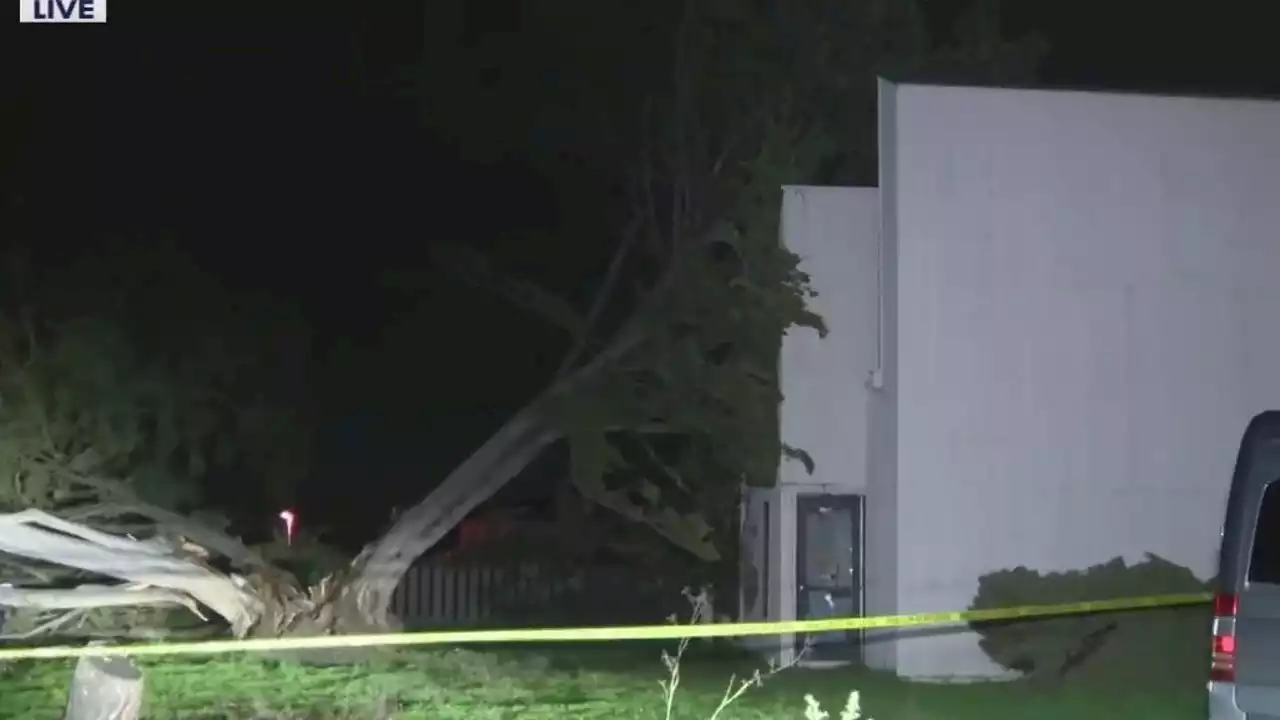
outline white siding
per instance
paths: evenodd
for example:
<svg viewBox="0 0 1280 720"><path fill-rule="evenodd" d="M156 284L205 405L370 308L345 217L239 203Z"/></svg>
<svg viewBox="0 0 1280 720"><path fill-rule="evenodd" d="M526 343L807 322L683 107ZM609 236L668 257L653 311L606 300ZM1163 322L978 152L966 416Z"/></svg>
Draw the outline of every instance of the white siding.
<svg viewBox="0 0 1280 720"><path fill-rule="evenodd" d="M819 296L811 300L811 308L822 315L830 333L824 339L808 329L792 330L784 340L780 362L781 384L784 400L781 410L781 430L784 441L808 451L815 461L816 472L810 476L799 462L782 463L780 484L829 485L850 493L866 489L868 423L866 410L868 393L863 381L876 368L878 325L877 299L879 195L874 188L784 187L781 230L783 244L802 258L802 270L808 273Z"/></svg>
<svg viewBox="0 0 1280 720"><path fill-rule="evenodd" d="M1047 571L1080 568L1118 556L1138 561L1148 550L1210 576L1236 442L1250 416L1263 408L1280 406L1280 236L1280 104L1252 101L885 84L881 95L890 127L882 128L884 227L897 287L888 287L894 323L885 382L897 416L873 451L893 454L880 465L896 473L897 603L900 612L957 609L972 601L981 574L1021 565ZM896 657L898 672L916 677L994 672L968 632L901 641Z"/></svg>
<svg viewBox="0 0 1280 720"><path fill-rule="evenodd" d="M898 536L897 413L898 360L897 309L898 287L897 257L895 144L892 139L896 124L896 107L892 93L883 93L879 107L880 154L880 270L879 274L880 324L880 388L870 395L869 412L867 544L865 552L867 580L865 593L868 616L897 614L899 610ZM884 670L896 670L898 665L897 643L890 640L901 633L892 630L867 634L868 642L864 656L869 666Z"/></svg>
<svg viewBox="0 0 1280 720"><path fill-rule="evenodd" d="M784 400L779 414L783 440L809 452L817 467L811 476L798 461L781 464L778 489L772 493L771 578L770 616L775 619L796 618L796 497L802 493L867 494L870 517L876 504L868 478L869 394L866 382L878 363L879 192L873 188L795 186L783 188L781 234L784 245L800 256L817 294L810 306L823 317L829 332L825 339L808 330L798 330L785 337L780 357L780 379ZM892 567L892 523L882 526L885 538L867 537L866 584L872 583L876 568ZM788 660L792 639L784 635L782 660ZM871 558L872 548L881 548L881 555Z"/></svg>

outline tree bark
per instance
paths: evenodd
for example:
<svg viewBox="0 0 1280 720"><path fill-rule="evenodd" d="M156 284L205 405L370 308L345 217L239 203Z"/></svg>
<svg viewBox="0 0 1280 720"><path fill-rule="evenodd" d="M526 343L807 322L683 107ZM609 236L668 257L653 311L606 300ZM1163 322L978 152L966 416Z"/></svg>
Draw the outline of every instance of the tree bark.
<svg viewBox="0 0 1280 720"><path fill-rule="evenodd" d="M397 585L416 560L437 543L473 509L491 497L531 463L544 449L565 436L547 412L551 402L576 389L610 363L620 358L640 344L644 337L638 322L633 321L625 326L605 349L584 365L555 381L551 388L527 405L506 423L423 500L399 515L389 531L362 551L353 563L351 573L344 585L337 612L337 626L344 631L379 630L395 629L397 624L390 615L391 601Z"/></svg>
<svg viewBox="0 0 1280 720"><path fill-rule="evenodd" d="M127 657L83 657L77 662L64 713L64 720L137 720L141 714L144 684L141 670Z"/></svg>
<svg viewBox="0 0 1280 720"><path fill-rule="evenodd" d="M389 613L392 596L401 579L417 559L436 544L477 506L491 497L529 464L547 447L561 437L561 433L553 428L542 411L542 402L535 401L506 423L423 500L400 514L390 529L379 539L364 549L353 565L353 572L345 586L340 621L347 630L390 629L396 625Z"/></svg>
<svg viewBox="0 0 1280 720"><path fill-rule="evenodd" d="M82 525L66 521L38 510L27 510L16 513L0 515L0 550L10 555L57 564L123 580L135 587L171 589L180 592L171 599L182 605L182 594L195 599L229 621L236 637L242 637L259 619L262 611L257 597L217 571L178 554L177 550L155 539L143 541L103 533ZM84 604L69 603L76 591L11 592L11 603L27 597L29 606L39 607L40 602L55 603L44 607L70 608L120 605L119 589L90 588L100 595ZM157 592L138 596L140 600L154 601Z"/></svg>

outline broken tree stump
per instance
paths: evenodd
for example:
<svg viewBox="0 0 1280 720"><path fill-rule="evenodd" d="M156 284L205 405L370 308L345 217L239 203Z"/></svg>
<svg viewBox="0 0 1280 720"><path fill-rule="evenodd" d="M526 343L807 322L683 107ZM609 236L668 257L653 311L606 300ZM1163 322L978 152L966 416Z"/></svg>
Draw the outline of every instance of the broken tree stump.
<svg viewBox="0 0 1280 720"><path fill-rule="evenodd" d="M128 657L81 657L75 668L64 714L64 720L138 720L142 710L144 682L141 670Z"/></svg>

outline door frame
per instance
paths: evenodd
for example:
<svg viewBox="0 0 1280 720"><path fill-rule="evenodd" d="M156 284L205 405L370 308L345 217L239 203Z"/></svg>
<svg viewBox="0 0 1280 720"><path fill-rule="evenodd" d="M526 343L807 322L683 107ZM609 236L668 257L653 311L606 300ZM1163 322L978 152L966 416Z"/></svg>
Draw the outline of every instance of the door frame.
<svg viewBox="0 0 1280 720"><path fill-rule="evenodd" d="M866 603L865 564L866 552L866 493L825 491L816 490L796 492L793 508L794 555L792 559L794 600L794 616L796 620L808 619L804 612L807 606L803 601L806 592L802 577L807 549L804 521L808 509L819 503L852 510L852 517L850 542L852 550L851 567L856 576L852 588L835 596L850 598L854 609L853 617L865 617ZM836 658L822 657L818 647L811 649L810 660L817 663L832 661L840 663L852 662L861 664L865 662L865 633L861 629L843 631L851 653ZM793 636L793 652L799 653L803 646L804 636L797 634Z"/></svg>

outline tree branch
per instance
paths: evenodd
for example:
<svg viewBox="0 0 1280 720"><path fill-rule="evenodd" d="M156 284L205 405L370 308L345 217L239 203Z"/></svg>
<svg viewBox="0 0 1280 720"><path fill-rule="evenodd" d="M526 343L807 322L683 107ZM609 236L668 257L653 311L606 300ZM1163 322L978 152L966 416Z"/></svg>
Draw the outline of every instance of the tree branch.
<svg viewBox="0 0 1280 720"><path fill-rule="evenodd" d="M0 586L0 606L46 610L89 610L108 607L162 606L184 607L199 615L197 607L189 595L172 589L134 585L80 585L71 589L28 589Z"/></svg>
<svg viewBox="0 0 1280 720"><path fill-rule="evenodd" d="M671 169L672 173L670 192L669 245L671 249L672 263L676 261L684 231L684 211L688 204L688 148L689 140L686 127L687 120L692 116L690 104L691 87L687 62L687 46L693 17L692 2L686 1L683 5L681 20L676 32L673 71L673 99L672 116L674 156Z"/></svg>
<svg viewBox="0 0 1280 720"><path fill-rule="evenodd" d="M641 435L637 435L634 440L641 446L649 460L660 468L666 476L680 488L684 490L688 490L688 486L679 472L668 464L661 458L648 440Z"/></svg>
<svg viewBox="0 0 1280 720"><path fill-rule="evenodd" d="M641 231L641 223L637 218L624 234L619 245L611 256L602 285L596 293L586 317L583 331L577 339L575 344L566 355L555 375L556 380L562 379L572 371L589 347L592 334L595 329L621 275L621 270Z"/></svg>
<svg viewBox="0 0 1280 720"><path fill-rule="evenodd" d="M158 596L183 604L182 597L194 598L227 620L237 637L242 636L258 621L262 610L261 603L232 578L220 574L197 561L177 555L172 547L154 540L140 541L115 536L64 520L37 510L26 511L0 516L0 552L78 569L98 575L116 578L137 587L150 589L167 588L172 593ZM94 601L98 606L125 591L118 588L102 589L103 596ZM65 593L80 591L34 591L65 594L43 596L69 598ZM136 595L119 604L144 604L136 601ZM15 593L32 592L7 587ZM79 604L62 607L83 607Z"/></svg>
<svg viewBox="0 0 1280 720"><path fill-rule="evenodd" d="M0 634L0 639L11 640L32 638L44 634L51 634L55 631L61 629L75 620L84 617L88 608L72 610L56 615L51 619L27 631L19 633Z"/></svg>
<svg viewBox="0 0 1280 720"><path fill-rule="evenodd" d="M14 568L41 583L48 584L53 584L58 576L52 570L36 568L29 565L29 564L17 562L5 557L0 556L0 567L5 567ZM8 579L0 578L0 582L12 582Z"/></svg>
<svg viewBox="0 0 1280 720"><path fill-rule="evenodd" d="M647 97L643 103L639 159L640 173L636 191L638 197L634 199L637 221L641 228L640 232L645 235L650 251L656 256L661 257L669 252L663 246L661 235L661 224L654 194L655 175L654 168L654 150L652 136L653 110L654 102L652 97Z"/></svg>
<svg viewBox="0 0 1280 720"><path fill-rule="evenodd" d="M261 556L235 538L203 525L180 514L143 502L122 483L114 480L75 472L60 465L49 464L49 470L69 481L93 488L109 499L106 503L63 513L65 517L83 520L111 515L135 514L150 519L170 532L184 536L199 545L228 559L236 566L251 569L263 568L271 566Z"/></svg>

